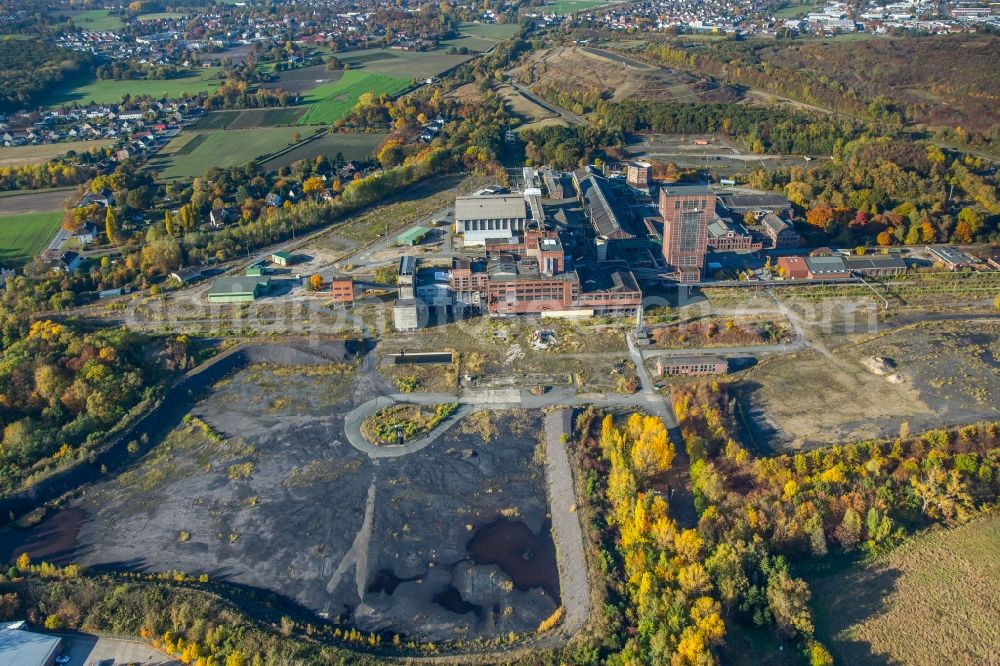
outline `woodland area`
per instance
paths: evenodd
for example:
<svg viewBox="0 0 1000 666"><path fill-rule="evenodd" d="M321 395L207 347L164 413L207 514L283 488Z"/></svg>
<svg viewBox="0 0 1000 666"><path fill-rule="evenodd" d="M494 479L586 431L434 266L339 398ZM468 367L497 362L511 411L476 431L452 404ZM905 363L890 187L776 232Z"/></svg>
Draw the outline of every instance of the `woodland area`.
<svg viewBox="0 0 1000 666"><path fill-rule="evenodd" d="M85 576L73 565L59 567L46 563L32 564L25 554L0 577L0 619L22 618L51 630L78 629L139 637L157 648L177 657L183 663L204 666L260 666L277 663L356 664L382 664L378 658L322 644L308 637L321 631L327 640L345 644L375 645L380 637L299 622L272 606L273 598L265 599L261 607L266 608L264 621L251 619L233 602L216 593L205 576L191 576L178 572Z"/></svg>
<svg viewBox="0 0 1000 666"><path fill-rule="evenodd" d="M36 102L44 91L74 77L90 73L94 64L93 56L69 50L41 41L33 43L30 49L24 48L24 43L16 40L0 40L0 112L10 112L29 107Z"/></svg>
<svg viewBox="0 0 1000 666"><path fill-rule="evenodd" d="M190 364L186 337L157 340L123 329L110 329L88 334L67 325L41 320L32 324L24 337L6 345L0 353L0 419L5 425L0 446L0 488L6 492L12 491L33 474L46 472L50 466L72 461L85 454L82 444L100 441L106 431L126 418L130 409L141 402L154 397L165 380Z"/></svg>
<svg viewBox="0 0 1000 666"><path fill-rule="evenodd" d="M1000 139L996 100L1000 94L995 73L1000 66L1000 37L989 34L964 34L843 41L836 40L800 42L796 41L726 40L673 42L653 48L649 53L661 63L784 96L855 117L898 125L904 122L925 124L940 130L960 144L994 148Z"/></svg>
<svg viewBox="0 0 1000 666"><path fill-rule="evenodd" d="M920 143L904 138L865 135L853 141L836 143L832 159L815 166L767 171L759 168L748 174L747 183L750 187L781 192L802 212L806 224L800 226L814 244L841 243L851 246L876 245L883 247L905 244L956 242L996 242L1000 237L1000 201L997 197L998 176L984 168L981 160L945 152L931 144Z"/></svg>
<svg viewBox="0 0 1000 666"><path fill-rule="evenodd" d="M730 103L703 103L697 104L677 102L629 101L621 103L606 103L598 106L597 116L601 125L613 131L630 133L643 132L679 134L704 134L721 133L740 141L751 151L758 154L767 153L803 155L832 153L836 144L858 137L862 129L858 124L848 120L840 120L820 114Z"/></svg>
<svg viewBox="0 0 1000 666"><path fill-rule="evenodd" d="M684 529L672 514L663 465L650 469L642 445L647 425L640 416L631 416L622 427L608 414L598 426L581 416L583 439L580 456L587 483L604 501L595 501L600 517L591 522L601 537L599 563L611 586L612 617L622 624L623 644L604 644L605 664L670 663L675 665L716 663L715 651L734 627L770 627L799 647L812 666L828 666L834 662L827 648L815 639L809 585L795 574L797 564L836 553L875 555L898 545L908 534L935 524L956 525L995 503L1000 487L1000 423L983 423L954 431L938 430L912 436L904 429L895 440L840 445L792 456L755 457L740 445L736 436L736 409L724 386L700 385L677 389L674 401L691 467L697 524ZM660 460L670 467L672 452Z"/></svg>

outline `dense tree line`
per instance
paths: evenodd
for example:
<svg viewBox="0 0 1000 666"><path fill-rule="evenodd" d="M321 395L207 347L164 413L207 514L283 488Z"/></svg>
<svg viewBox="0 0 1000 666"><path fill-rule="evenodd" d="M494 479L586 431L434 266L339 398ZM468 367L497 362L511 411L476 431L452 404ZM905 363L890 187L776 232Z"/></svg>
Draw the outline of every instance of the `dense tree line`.
<svg viewBox="0 0 1000 666"><path fill-rule="evenodd" d="M617 155L616 148L623 143L621 134L588 125L576 125L568 126L553 125L534 129L526 130L521 133L521 138L525 143L525 157L536 165L548 164L560 169L573 169L603 158L610 153Z"/></svg>
<svg viewBox="0 0 1000 666"><path fill-rule="evenodd" d="M45 163L17 166L0 166L0 191L23 190L29 190L76 185L83 183L91 179L96 172L95 168L88 165L73 163L77 160L63 158L49 161Z"/></svg>
<svg viewBox="0 0 1000 666"><path fill-rule="evenodd" d="M150 63L143 63L133 59L125 60L118 59L98 66L95 70L96 79L103 80L111 79L116 80L128 80L139 79L162 80L174 78L181 72L175 65L157 65Z"/></svg>
<svg viewBox="0 0 1000 666"><path fill-rule="evenodd" d="M897 138L863 136L853 141L839 142L834 146L833 158L814 166L768 171L760 169L751 172L747 180L750 187L779 191L803 212L804 224L799 227L818 243L832 242L850 245L889 245L949 242L996 241L1000 236L1000 204L997 175L981 168L979 159L947 153L933 145Z"/></svg>
<svg viewBox="0 0 1000 666"><path fill-rule="evenodd" d="M234 603L213 592L206 577L194 577L175 572L145 575L81 575L74 565L58 567L44 563L35 565L23 558L0 577L0 619L27 619L34 624L51 629L76 629L139 637L148 643L175 656L180 662L202 666L263 666L269 664L307 663L337 665L347 663L366 665L383 663L380 659L338 647L332 644L368 646L373 636L333 628L325 623L320 626L299 622L266 609L264 620L252 619Z"/></svg>
<svg viewBox="0 0 1000 666"><path fill-rule="evenodd" d="M14 490L26 476L52 462L75 459L80 445L121 422L132 407L155 394L156 388L174 370L186 366L187 354L183 341L173 340L156 355L152 339L124 329L85 333L67 325L40 319L32 324L24 337L7 344L0 354L0 419L5 425L0 443L0 480L4 491Z"/></svg>
<svg viewBox="0 0 1000 666"><path fill-rule="evenodd" d="M707 134L722 134L743 143L750 151L757 153L801 154L831 154L836 144L859 137L863 128L854 122L817 114L766 107L724 103L695 104L676 102L644 101L626 101L619 103L604 103L599 105L596 115L602 125L614 131L623 132L637 132Z"/></svg>
<svg viewBox="0 0 1000 666"><path fill-rule="evenodd" d="M834 660L815 636L809 585L794 573L801 562L835 553L858 553L871 556L898 545L907 534L937 523L951 525L968 519L981 508L994 505L1000 492L1000 423L985 423L952 430L935 430L913 437L904 426L898 438L829 447L791 455L755 458L736 439L736 408L724 385L699 385L674 388L674 405L689 458L697 520L693 527L681 527L672 514L669 469L674 449L656 419L634 415L622 421L606 416L596 427L590 410L579 417L581 440L576 446L585 495L597 514L587 516L600 546L595 559L610 592L603 616L608 623L591 652L562 655L570 663L632 664L636 663L717 664L717 650L733 627L770 627L799 647L812 666L830 666Z"/></svg>
<svg viewBox="0 0 1000 666"><path fill-rule="evenodd" d="M0 111L13 112L34 105L47 90L83 73L89 73L94 64L93 56L61 48L43 41L32 42L30 48L25 48L25 42L18 40L0 40Z"/></svg>

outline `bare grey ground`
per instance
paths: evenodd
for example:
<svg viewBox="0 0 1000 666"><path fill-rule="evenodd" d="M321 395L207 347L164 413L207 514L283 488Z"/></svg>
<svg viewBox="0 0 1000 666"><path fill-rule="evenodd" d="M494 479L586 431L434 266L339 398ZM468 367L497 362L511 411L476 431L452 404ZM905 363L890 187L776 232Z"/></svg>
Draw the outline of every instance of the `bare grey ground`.
<svg viewBox="0 0 1000 666"><path fill-rule="evenodd" d="M559 606L558 586L535 582L522 588L496 564L475 564L467 546L478 530L504 516L523 525L537 538L541 554L550 540L543 468L532 459L543 426L538 412L515 410L460 421L423 450L395 459L373 460L346 442L343 419L356 403L382 388L368 372L297 372L291 368L253 366L222 381L191 413L224 437L208 437L197 424L183 424L126 472L89 490L75 505L83 513L74 558L82 564L150 571L179 570L273 590L321 614L346 621L365 631L383 630L431 641L530 632ZM539 555L537 567L549 567L556 582L555 563Z"/></svg>

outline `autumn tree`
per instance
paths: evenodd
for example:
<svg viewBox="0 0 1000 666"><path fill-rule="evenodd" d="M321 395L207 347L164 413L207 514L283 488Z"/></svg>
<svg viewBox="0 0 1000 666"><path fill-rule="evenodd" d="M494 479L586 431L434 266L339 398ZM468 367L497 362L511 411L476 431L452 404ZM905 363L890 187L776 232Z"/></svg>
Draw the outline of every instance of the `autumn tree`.
<svg viewBox="0 0 1000 666"><path fill-rule="evenodd" d="M968 243L972 242L973 234L971 226L967 220L959 220L954 231L954 237L957 242Z"/></svg>
<svg viewBox="0 0 1000 666"><path fill-rule="evenodd" d="M930 517L952 523L966 518L972 509L972 502L964 483L958 470L946 471L939 466L931 466L921 477L912 477L911 481L916 497L920 500L922 512Z"/></svg>
<svg viewBox="0 0 1000 666"><path fill-rule="evenodd" d="M662 420L656 417L648 416L642 419L641 429L633 439L631 451L631 456L633 468L640 477L646 478L669 470L675 454L673 445L669 442L667 432Z"/></svg>
<svg viewBox="0 0 1000 666"><path fill-rule="evenodd" d="M105 233L109 244L115 243L115 238L118 228L118 221L113 207L109 206L107 208L105 219Z"/></svg>
<svg viewBox="0 0 1000 666"><path fill-rule="evenodd" d="M809 210L806 214L806 221L811 225L821 230L826 230L830 224L835 220L833 207L827 206L818 206Z"/></svg>
<svg viewBox="0 0 1000 666"><path fill-rule="evenodd" d="M324 281L320 274L313 274L309 277L308 284L310 291L319 291L323 286Z"/></svg>
<svg viewBox="0 0 1000 666"><path fill-rule="evenodd" d="M318 176L313 176L303 181L303 192L308 195L312 195L320 192L325 189L325 184L322 178Z"/></svg>
<svg viewBox="0 0 1000 666"><path fill-rule="evenodd" d="M811 593L807 584L802 579L792 578L784 568L780 568L769 577L766 593L769 608L779 629L788 636L800 635L811 636L813 632L813 626L809 603Z"/></svg>

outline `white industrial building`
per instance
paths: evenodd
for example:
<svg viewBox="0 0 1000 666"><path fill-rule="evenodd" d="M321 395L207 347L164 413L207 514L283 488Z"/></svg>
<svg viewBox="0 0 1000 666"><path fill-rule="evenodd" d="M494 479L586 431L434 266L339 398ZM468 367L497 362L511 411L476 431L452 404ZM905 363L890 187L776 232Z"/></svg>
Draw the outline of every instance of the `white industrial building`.
<svg viewBox="0 0 1000 666"><path fill-rule="evenodd" d="M487 239L496 239L511 242L524 231L526 223L529 218L528 206L524 196L520 194L501 194L457 197L455 205L455 232L463 235L465 246L485 245Z"/></svg>

